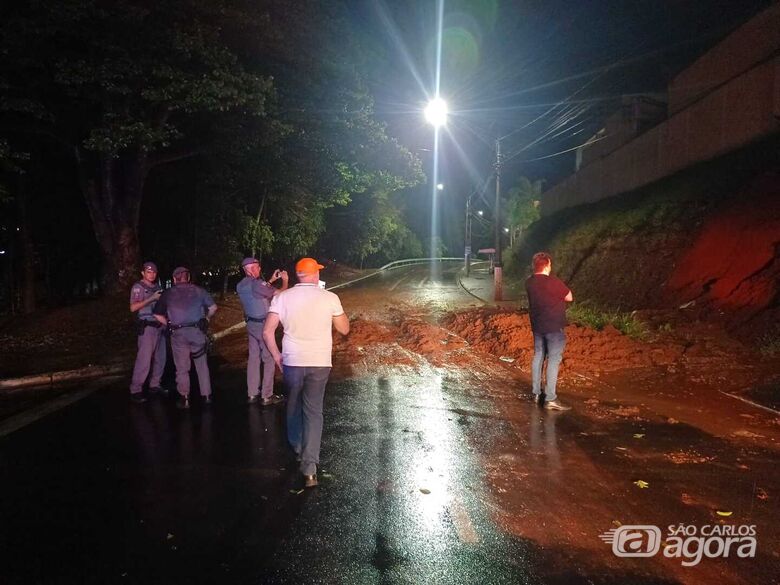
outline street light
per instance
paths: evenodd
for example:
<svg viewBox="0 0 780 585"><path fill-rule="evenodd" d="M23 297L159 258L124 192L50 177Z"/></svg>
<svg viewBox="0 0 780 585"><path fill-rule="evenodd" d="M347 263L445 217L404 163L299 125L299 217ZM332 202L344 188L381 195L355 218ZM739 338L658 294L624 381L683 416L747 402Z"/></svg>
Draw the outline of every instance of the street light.
<svg viewBox="0 0 780 585"><path fill-rule="evenodd" d="M436 186L436 189L440 191L442 191L444 188L444 184L440 183L439 182Z"/></svg>
<svg viewBox="0 0 780 585"><path fill-rule="evenodd" d="M446 103L441 97L436 97L429 102L424 111L425 120L436 128L446 125L448 112L448 108Z"/></svg>

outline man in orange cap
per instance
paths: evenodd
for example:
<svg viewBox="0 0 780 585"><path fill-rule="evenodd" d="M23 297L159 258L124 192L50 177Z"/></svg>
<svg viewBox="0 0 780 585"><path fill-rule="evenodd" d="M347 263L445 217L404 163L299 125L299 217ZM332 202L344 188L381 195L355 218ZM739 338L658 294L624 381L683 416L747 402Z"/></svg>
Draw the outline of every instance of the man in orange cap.
<svg viewBox="0 0 780 585"><path fill-rule="evenodd" d="M297 284L273 297L267 316L263 333L264 340L277 366L282 370L288 391L287 416L288 440L299 459L305 487L318 486L317 473L323 424L323 406L325 389L332 366L332 328L344 335L349 334L350 324L337 295L319 287L319 270L325 268L312 258L303 258L296 263ZM280 322L284 329L281 354L276 341L275 332Z"/></svg>

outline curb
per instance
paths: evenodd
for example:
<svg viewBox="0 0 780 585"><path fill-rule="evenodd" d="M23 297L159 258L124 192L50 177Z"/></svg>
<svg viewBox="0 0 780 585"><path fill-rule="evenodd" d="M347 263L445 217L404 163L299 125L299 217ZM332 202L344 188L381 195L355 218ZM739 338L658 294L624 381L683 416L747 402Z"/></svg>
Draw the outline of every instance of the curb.
<svg viewBox="0 0 780 585"><path fill-rule="evenodd" d="M125 365L119 366L88 366L78 369L54 372L0 380L0 391L11 391L19 389L37 386L49 386L66 382L83 380L112 375L122 374L129 371L129 367Z"/></svg>
<svg viewBox="0 0 780 585"><path fill-rule="evenodd" d="M484 304L490 304L490 302L482 298L475 294L464 285L461 278L461 274L466 268L461 268L457 275L457 283L465 292L471 296Z"/></svg>
<svg viewBox="0 0 780 585"><path fill-rule="evenodd" d="M34 387L51 386L62 383L82 381L107 376L126 374L131 371L132 366L128 364L111 366L101 365L92 365L72 370L58 371L31 375L14 378L0 379L0 393L10 393L17 390ZM242 321L216 333L212 337L216 340L240 330L246 326L246 322Z"/></svg>

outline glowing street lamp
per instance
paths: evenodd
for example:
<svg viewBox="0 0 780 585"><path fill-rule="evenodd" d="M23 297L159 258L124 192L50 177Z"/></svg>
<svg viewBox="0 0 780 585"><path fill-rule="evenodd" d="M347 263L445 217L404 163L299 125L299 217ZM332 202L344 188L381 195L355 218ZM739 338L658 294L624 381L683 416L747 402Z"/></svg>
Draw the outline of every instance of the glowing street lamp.
<svg viewBox="0 0 780 585"><path fill-rule="evenodd" d="M436 189L439 191L443 191L444 187L444 185L443 183L439 183L436 185Z"/></svg>
<svg viewBox="0 0 780 585"><path fill-rule="evenodd" d="M428 103L424 111L424 115L427 122L436 128L446 125L447 121L448 109L446 102L440 97L436 97Z"/></svg>

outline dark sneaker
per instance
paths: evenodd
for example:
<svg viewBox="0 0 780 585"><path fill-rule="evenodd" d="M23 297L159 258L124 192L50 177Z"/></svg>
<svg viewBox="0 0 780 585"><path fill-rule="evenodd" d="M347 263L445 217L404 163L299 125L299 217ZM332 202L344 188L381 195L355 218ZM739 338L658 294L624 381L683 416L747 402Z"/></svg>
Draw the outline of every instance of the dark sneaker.
<svg viewBox="0 0 780 585"><path fill-rule="evenodd" d="M170 395L168 389L161 387L157 386L159 387L150 387L148 390L149 394L157 396L162 396L162 397Z"/></svg>
<svg viewBox="0 0 780 585"><path fill-rule="evenodd" d="M253 396L248 396L247 403L250 404L258 403L260 400L260 399L259 395L251 395Z"/></svg>
<svg viewBox="0 0 780 585"><path fill-rule="evenodd" d="M566 411L571 410L571 407L563 405L558 399L550 401L545 402L544 407L546 409L551 410Z"/></svg>
<svg viewBox="0 0 780 585"><path fill-rule="evenodd" d="M147 400L145 396L141 393L140 392L138 393L131 393L130 400L135 404L142 404L146 402Z"/></svg>
<svg viewBox="0 0 780 585"><path fill-rule="evenodd" d="M177 399L176 403L176 407L179 409L189 409L190 405L188 397L181 396Z"/></svg>
<svg viewBox="0 0 780 585"><path fill-rule="evenodd" d="M309 475L304 475L304 488L310 488L318 486L318 481L316 473Z"/></svg>
<svg viewBox="0 0 780 585"><path fill-rule="evenodd" d="M260 404L264 406L273 405L278 404L284 402L284 397L279 395L274 394L269 397L261 399Z"/></svg>
<svg viewBox="0 0 780 585"><path fill-rule="evenodd" d="M211 394L202 397L203 404L206 405L212 405L213 403L213 399Z"/></svg>

